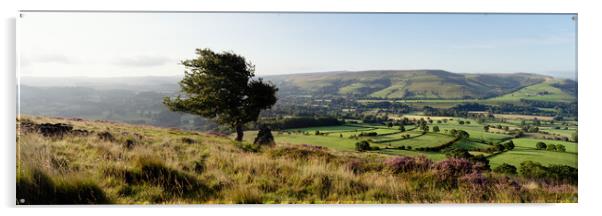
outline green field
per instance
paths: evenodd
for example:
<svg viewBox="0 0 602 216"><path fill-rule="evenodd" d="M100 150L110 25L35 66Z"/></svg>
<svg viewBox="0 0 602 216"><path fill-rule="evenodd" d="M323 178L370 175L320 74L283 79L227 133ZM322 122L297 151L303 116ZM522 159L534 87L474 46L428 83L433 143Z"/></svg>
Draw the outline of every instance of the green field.
<svg viewBox="0 0 602 216"><path fill-rule="evenodd" d="M536 143L539 142L543 142L547 144L553 144L555 145L560 144L565 146L567 152L573 153L577 153L577 144L572 142L559 141L553 140L545 140L526 138L519 138L517 139L513 139L514 144L518 147L521 147L531 149L535 149L536 147Z"/></svg>
<svg viewBox="0 0 602 216"><path fill-rule="evenodd" d="M489 99L491 101L517 102L521 99L535 100L544 101L567 102L572 102L576 100L575 97L551 85L559 82L561 82L557 80L551 80L545 82L525 87L517 91L507 94Z"/></svg>
<svg viewBox="0 0 602 216"><path fill-rule="evenodd" d="M577 167L577 144L569 142L533 139L525 138L513 139L513 141L517 147L515 149L490 157L490 162L493 167L506 163L519 167L521 162L529 160L541 163L545 165L554 164L565 165ZM535 146L537 142L543 142L547 144L563 144L566 148L566 152L558 152L543 150L537 150Z"/></svg>
<svg viewBox="0 0 602 216"><path fill-rule="evenodd" d="M337 126L300 128L274 133L276 142L281 143L317 145L342 151L355 151L355 143L361 140L369 140L371 146L382 148L372 152L390 155L411 156L424 155L433 160L440 160L446 157L443 152L433 152L417 151L416 148L431 147L439 146L453 140L449 133L450 129L463 130L469 133L469 139L459 140L451 146L464 149L475 155L481 154L487 156L492 154L478 151L482 149L492 148L491 144L502 143L511 139L517 148L489 157L491 166L495 167L503 163L508 163L518 167L522 161L530 160L544 164L562 164L577 167L577 143L569 142L531 138L519 138L513 139L511 135L505 134L503 130L492 128L489 133L484 131L483 125L472 119L449 117L430 117L434 122L428 126L432 129L434 125L440 128L440 133L429 132L423 135L422 131L414 129L413 126L406 126L407 131L401 132L395 127L389 128L383 125L365 124L349 124ZM543 142L547 144L563 144L566 148L566 152L555 152L543 150L535 150L536 142ZM568 130L559 129L552 129L546 125L540 130L569 137L576 130L576 126L570 126ZM518 128L518 122L509 121L505 123L488 123L495 125L499 124L513 128ZM419 114L397 116L411 119L428 118ZM257 132L251 131L246 133L246 140L251 141ZM362 132L377 132L378 136L357 136ZM395 149L402 146L406 147L411 146L412 150ZM459 120L470 121L470 124L458 124ZM447 123L437 123L437 120L448 119ZM320 135L314 135L317 130L326 134ZM410 135L410 138L401 138L405 135ZM297 131L307 132L307 134L299 133ZM549 136L542 133L540 136Z"/></svg>
<svg viewBox="0 0 602 216"><path fill-rule="evenodd" d="M450 136L438 133L427 133L427 134L407 139L377 144L377 146L383 146L381 147L389 146L394 147L407 146L411 146L412 148L433 147L439 146L448 142L452 141L454 138Z"/></svg>
<svg viewBox="0 0 602 216"><path fill-rule="evenodd" d="M477 149L483 149L492 147L492 145L484 144L485 143L476 142L468 140L459 140L459 141L453 144L453 146L458 148L463 149L470 151L473 151Z"/></svg>
<svg viewBox="0 0 602 216"><path fill-rule="evenodd" d="M511 137L510 135L502 134L498 134L484 131L483 126L475 123L471 123L470 125L462 125L451 123L446 124L432 124L439 126L440 130L442 131L454 129L467 131L470 135L469 139L480 141L490 142L497 143L502 141Z"/></svg>

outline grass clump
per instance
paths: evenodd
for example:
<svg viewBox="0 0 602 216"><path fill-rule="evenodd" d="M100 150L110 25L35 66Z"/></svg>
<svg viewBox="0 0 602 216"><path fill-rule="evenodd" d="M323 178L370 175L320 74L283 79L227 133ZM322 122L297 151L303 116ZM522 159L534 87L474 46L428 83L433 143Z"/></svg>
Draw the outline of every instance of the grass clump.
<svg viewBox="0 0 602 216"><path fill-rule="evenodd" d="M140 158L137 163L137 168L125 171L123 177L125 182L129 185L133 185L148 184L162 187L165 193L171 196L191 198L207 198L214 192L196 177L182 171L166 166L163 162L149 156L145 156Z"/></svg>
<svg viewBox="0 0 602 216"><path fill-rule="evenodd" d="M42 171L37 169L36 169L26 171L17 177L16 193L19 204L34 205L45 204L109 204L111 202L102 189L92 181L88 180L81 180L74 178L54 178L50 176Z"/></svg>

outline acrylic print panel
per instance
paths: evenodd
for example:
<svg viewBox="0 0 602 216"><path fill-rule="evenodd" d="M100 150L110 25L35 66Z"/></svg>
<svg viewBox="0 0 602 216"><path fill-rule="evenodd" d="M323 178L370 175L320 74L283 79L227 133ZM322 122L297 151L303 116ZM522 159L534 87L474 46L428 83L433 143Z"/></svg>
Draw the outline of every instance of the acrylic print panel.
<svg viewBox="0 0 602 216"><path fill-rule="evenodd" d="M16 200L18 204L120 204L359 203L382 204L440 203L548 203L577 202L577 145L576 14L300 13L226 13L28 12L24 11L18 21L18 95Z"/></svg>

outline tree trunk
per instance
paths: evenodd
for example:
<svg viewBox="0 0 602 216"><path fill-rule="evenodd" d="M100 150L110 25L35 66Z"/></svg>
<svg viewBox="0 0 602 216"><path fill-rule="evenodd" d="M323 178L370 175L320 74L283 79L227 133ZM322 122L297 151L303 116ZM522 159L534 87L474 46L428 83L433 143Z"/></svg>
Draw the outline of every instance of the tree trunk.
<svg viewBox="0 0 602 216"><path fill-rule="evenodd" d="M243 131L243 125L241 124L237 124L235 127L237 135L235 140L239 142L241 142L243 139L244 132Z"/></svg>

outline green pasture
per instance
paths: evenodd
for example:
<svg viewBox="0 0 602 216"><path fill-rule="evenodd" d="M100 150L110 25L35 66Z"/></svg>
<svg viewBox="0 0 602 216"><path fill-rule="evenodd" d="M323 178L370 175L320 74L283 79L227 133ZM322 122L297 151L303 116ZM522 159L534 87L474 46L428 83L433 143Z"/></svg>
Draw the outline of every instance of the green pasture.
<svg viewBox="0 0 602 216"><path fill-rule="evenodd" d="M547 81L545 82L525 87L517 91L513 92L500 96L489 99L490 101L513 102L517 102L521 99L536 100L543 101L566 102L571 102L575 101L575 97L551 85L558 81Z"/></svg>

